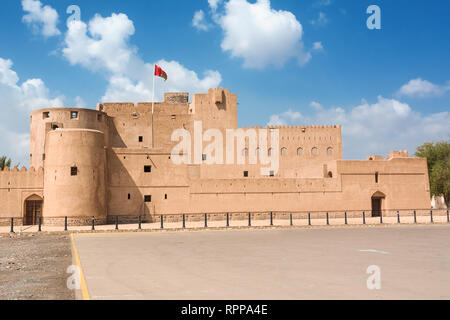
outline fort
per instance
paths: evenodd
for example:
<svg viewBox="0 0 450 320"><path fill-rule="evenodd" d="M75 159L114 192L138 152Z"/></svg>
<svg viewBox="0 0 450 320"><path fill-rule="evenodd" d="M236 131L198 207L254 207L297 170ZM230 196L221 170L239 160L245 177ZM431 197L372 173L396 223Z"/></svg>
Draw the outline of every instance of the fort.
<svg viewBox="0 0 450 320"><path fill-rule="evenodd" d="M429 182L426 159L410 158L407 151L393 151L385 158L369 155L366 160L342 160L341 126L299 126L269 127L267 131L276 130L279 135L279 168L268 175L261 175L261 163L239 162L222 164L208 163L205 154L199 163L174 163L171 159L172 151L178 142L171 139L172 133L181 127L194 135L194 123L201 121L203 132L213 127L226 135L226 129L237 129L237 96L227 89L215 88L204 94L195 94L190 103L188 93L166 93L163 102L155 103L152 113L152 103L106 103L97 105L97 109L51 108L33 111L30 118L30 169L6 168L0 172L0 223L7 224L12 216L17 223L25 225L35 224L39 216L44 224L63 224L66 216L75 224L88 224L93 216L100 223L106 223L116 216L125 219L140 216L145 221L164 215L208 213L283 212L303 212L364 210L375 215L384 210L430 209ZM235 150L235 154L242 154L247 160L251 153L257 153L247 139L242 150Z"/></svg>

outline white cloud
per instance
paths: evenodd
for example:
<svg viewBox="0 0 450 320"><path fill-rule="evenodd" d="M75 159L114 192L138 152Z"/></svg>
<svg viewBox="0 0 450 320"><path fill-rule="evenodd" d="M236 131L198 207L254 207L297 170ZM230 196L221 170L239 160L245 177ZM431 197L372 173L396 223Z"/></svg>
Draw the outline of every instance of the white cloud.
<svg viewBox="0 0 450 320"><path fill-rule="evenodd" d="M290 109L285 112L281 114L277 115L272 115L268 123L268 126L282 126L291 125L302 119L303 119L303 115L299 112Z"/></svg>
<svg viewBox="0 0 450 320"><path fill-rule="evenodd" d="M4 154L12 158L14 162L21 162L23 165L28 163L29 145L29 118L31 110L50 107L64 107L63 101L64 97L51 97L49 90L41 79L29 79L20 84L18 75L12 68L13 64L11 60L0 58L0 135L2 138L0 141L0 154Z"/></svg>
<svg viewBox="0 0 450 320"><path fill-rule="evenodd" d="M221 45L222 51L229 51L232 57L244 59L243 67L260 69L269 65L282 66L291 58L296 58L301 66L306 63L311 59L310 53L304 50L304 46L302 41L303 29L301 24L291 12L280 10L275 10L271 8L270 0L257 0L254 4L244 0L230 0L225 5L225 12L214 19L221 27L224 33L224 37Z"/></svg>
<svg viewBox="0 0 450 320"><path fill-rule="evenodd" d="M129 44L130 37L135 33L134 23L123 13L118 13L105 18L97 14L88 24L81 21L70 21L65 39L65 46L62 53L72 65L80 65L92 71L105 73L110 82L103 97L103 101L126 101L133 102L152 101L152 79L154 64L143 61L137 54L137 49ZM188 69L176 61L161 60L156 63L164 69L168 75L167 82L158 81L158 86L154 99L162 99L162 91L180 91L193 93L204 92L211 88L219 86L222 79L219 71L205 70L203 78L199 77L196 72Z"/></svg>
<svg viewBox="0 0 450 320"><path fill-rule="evenodd" d="M86 108L87 106L86 102L79 96L78 95L75 99L75 102L74 107L79 108Z"/></svg>
<svg viewBox="0 0 450 320"><path fill-rule="evenodd" d="M319 0L317 1L312 5L316 7L321 7L328 6L332 4L332 0Z"/></svg>
<svg viewBox="0 0 450 320"><path fill-rule="evenodd" d="M314 42L313 45L313 50L319 51L323 50L323 46L321 42Z"/></svg>
<svg viewBox="0 0 450 320"><path fill-rule="evenodd" d="M430 97L434 97L439 96L450 90L450 83L442 86L436 85L426 80L422 80L421 78L417 78L409 81L409 82L401 87L397 94L400 96L415 97L419 98Z"/></svg>
<svg viewBox="0 0 450 320"><path fill-rule="evenodd" d="M314 20L311 20L310 23L315 26L325 26L328 22L328 20L325 13L321 12L319 12L318 18Z"/></svg>
<svg viewBox="0 0 450 320"><path fill-rule="evenodd" d="M95 15L88 25L81 21L70 21L65 39L65 46L62 52L72 65L79 64L91 70L107 69L112 72L119 73L125 71L135 50L128 45L128 41L130 37L135 31L133 23L125 14L117 14L113 13L110 17L104 18L99 15Z"/></svg>
<svg viewBox="0 0 450 320"><path fill-rule="evenodd" d="M312 116L299 116L294 122L289 116L289 112L271 116L268 125L275 123L282 125L292 124L305 125L342 125L344 157L348 159L364 159L369 155L378 154L386 156L393 150L408 150L412 155L417 147L427 141L435 141L448 139L450 132L450 113L446 112L424 115L411 109L409 105L394 99L387 99L379 96L378 101L372 104L365 102L348 110L339 107L329 108L316 108Z"/></svg>
<svg viewBox="0 0 450 320"><path fill-rule="evenodd" d="M312 101L310 104L310 106L316 110L322 110L323 108L321 104L315 101Z"/></svg>
<svg viewBox="0 0 450 320"><path fill-rule="evenodd" d="M195 12L193 17L192 24L197 30L202 31L206 31L208 30L210 26L205 20L205 15L203 11L204 10L199 10Z"/></svg>
<svg viewBox="0 0 450 320"><path fill-rule="evenodd" d="M223 1L221 0L208 0L208 3L211 9L211 10L216 11L218 7L218 5Z"/></svg>
<svg viewBox="0 0 450 320"><path fill-rule="evenodd" d="M37 0L22 0L22 9L28 13L23 16L23 21L32 27L33 31L37 33L41 33L43 36L48 37L60 35L61 33L57 27L58 21L58 14L55 9L47 5L43 7L41 2Z"/></svg>

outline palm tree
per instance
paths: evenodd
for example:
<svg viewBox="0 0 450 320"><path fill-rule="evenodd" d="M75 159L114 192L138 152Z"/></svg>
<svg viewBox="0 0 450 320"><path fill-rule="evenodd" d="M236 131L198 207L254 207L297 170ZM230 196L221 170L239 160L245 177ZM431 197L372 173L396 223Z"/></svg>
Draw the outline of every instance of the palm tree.
<svg viewBox="0 0 450 320"><path fill-rule="evenodd" d="M5 167L10 167L11 165L11 159L7 158L6 156L2 156L1 158L0 156L0 169L3 170L4 170Z"/></svg>

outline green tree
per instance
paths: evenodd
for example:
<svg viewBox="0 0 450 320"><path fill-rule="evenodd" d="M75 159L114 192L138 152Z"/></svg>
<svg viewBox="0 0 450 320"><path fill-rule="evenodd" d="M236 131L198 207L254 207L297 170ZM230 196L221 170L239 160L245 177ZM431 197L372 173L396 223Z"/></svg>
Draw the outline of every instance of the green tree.
<svg viewBox="0 0 450 320"><path fill-rule="evenodd" d="M449 204L450 198L450 140L448 141L443 141L435 143L426 143L418 147L415 156L423 158L427 158L428 167L430 182L430 191L432 195L440 196L443 195L446 203Z"/></svg>
<svg viewBox="0 0 450 320"><path fill-rule="evenodd" d="M3 157L0 157L0 169L2 170L6 167L10 167L11 165L11 159L9 159L5 156L1 156Z"/></svg>

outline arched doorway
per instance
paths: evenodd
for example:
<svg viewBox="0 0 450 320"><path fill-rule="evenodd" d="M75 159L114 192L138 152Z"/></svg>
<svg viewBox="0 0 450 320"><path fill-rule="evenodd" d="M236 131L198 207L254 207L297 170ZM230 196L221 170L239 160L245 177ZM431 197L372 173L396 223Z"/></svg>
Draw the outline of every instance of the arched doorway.
<svg viewBox="0 0 450 320"><path fill-rule="evenodd" d="M377 192L373 194L371 199L372 203L372 217L380 217L382 212L382 203L385 198L385 195L381 192L377 191Z"/></svg>
<svg viewBox="0 0 450 320"><path fill-rule="evenodd" d="M40 216L42 216L43 199L40 197L36 195L32 195L25 200L25 207L24 214L23 225L34 225L38 223L38 220Z"/></svg>

